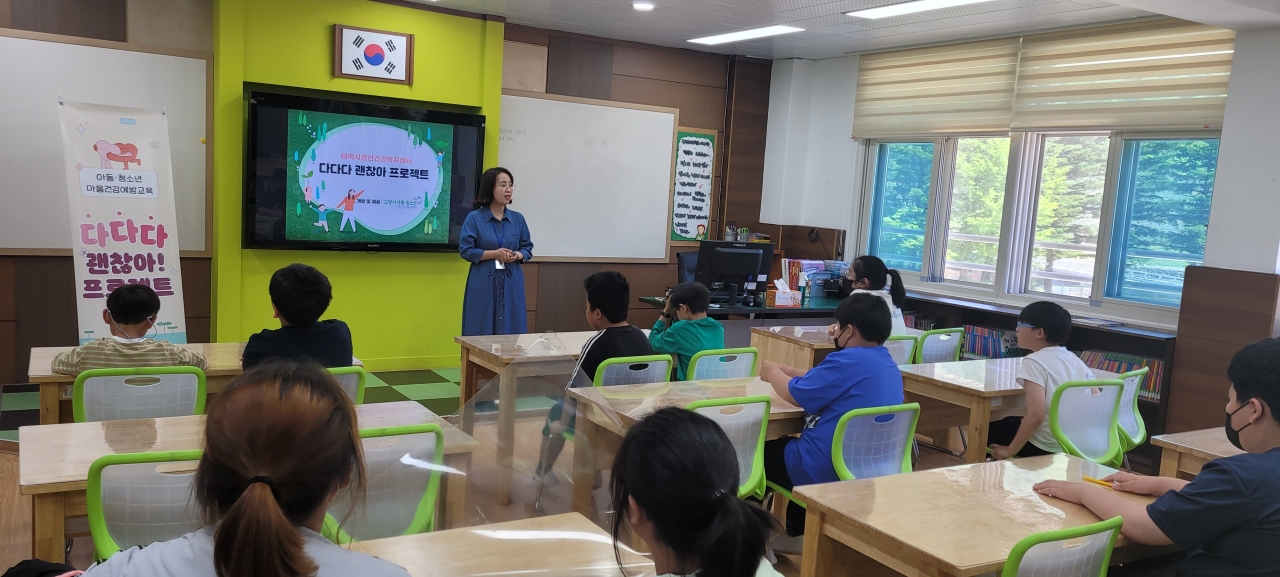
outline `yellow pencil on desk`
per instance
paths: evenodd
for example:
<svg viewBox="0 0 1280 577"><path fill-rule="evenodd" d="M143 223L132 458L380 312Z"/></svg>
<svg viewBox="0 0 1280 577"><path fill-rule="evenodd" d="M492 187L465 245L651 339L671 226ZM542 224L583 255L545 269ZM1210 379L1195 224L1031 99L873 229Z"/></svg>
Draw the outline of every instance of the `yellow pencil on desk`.
<svg viewBox="0 0 1280 577"><path fill-rule="evenodd" d="M1111 483L1103 480L1086 476L1082 476L1082 481L1098 485L1114 490L1114 488Z"/></svg>

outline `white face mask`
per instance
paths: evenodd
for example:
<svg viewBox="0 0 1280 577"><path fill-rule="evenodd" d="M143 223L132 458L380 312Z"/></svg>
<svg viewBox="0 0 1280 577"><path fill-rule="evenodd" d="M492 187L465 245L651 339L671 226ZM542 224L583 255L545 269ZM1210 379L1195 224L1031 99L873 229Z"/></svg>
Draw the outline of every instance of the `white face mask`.
<svg viewBox="0 0 1280 577"><path fill-rule="evenodd" d="M112 338L121 343L137 343L142 342L150 338L150 335L145 335L135 338L128 338L112 335ZM119 326L114 319L113 315L109 314L113 325L120 333L129 334ZM146 320L152 323L151 329L155 329L154 321L156 316L146 317Z"/></svg>

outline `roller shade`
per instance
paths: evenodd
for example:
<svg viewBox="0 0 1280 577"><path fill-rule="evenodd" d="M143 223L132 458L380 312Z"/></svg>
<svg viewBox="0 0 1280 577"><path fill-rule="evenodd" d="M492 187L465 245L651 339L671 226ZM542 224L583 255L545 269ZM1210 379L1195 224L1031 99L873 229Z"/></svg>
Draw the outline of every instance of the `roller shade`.
<svg viewBox="0 0 1280 577"><path fill-rule="evenodd" d="M1171 128L1220 128L1226 101L1235 37L1232 31L1175 19L1161 19L1139 22L1024 36L1018 67L1012 126L1014 130Z"/></svg>
<svg viewBox="0 0 1280 577"><path fill-rule="evenodd" d="M1008 131L1011 122L1020 38L1007 38L864 55L860 57L854 108L854 136L858 138L999 131Z"/></svg>

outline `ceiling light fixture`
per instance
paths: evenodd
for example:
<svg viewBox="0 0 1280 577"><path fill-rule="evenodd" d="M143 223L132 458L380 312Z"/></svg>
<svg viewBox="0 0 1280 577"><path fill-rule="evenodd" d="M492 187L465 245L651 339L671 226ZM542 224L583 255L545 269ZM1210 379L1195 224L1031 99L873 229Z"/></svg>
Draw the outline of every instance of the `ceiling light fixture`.
<svg viewBox="0 0 1280 577"><path fill-rule="evenodd" d="M767 27L740 31L731 33L687 40L688 42L706 45L715 45L760 38L785 34L802 31L805 29L782 25L777 25Z"/></svg>
<svg viewBox="0 0 1280 577"><path fill-rule="evenodd" d="M634 10L642 12L646 12L653 11L656 5L651 1L645 0L637 0L631 3Z"/></svg>
<svg viewBox="0 0 1280 577"><path fill-rule="evenodd" d="M845 13L849 16L868 19L879 19L940 9L993 1L991 0L914 0L916 1L905 2Z"/></svg>

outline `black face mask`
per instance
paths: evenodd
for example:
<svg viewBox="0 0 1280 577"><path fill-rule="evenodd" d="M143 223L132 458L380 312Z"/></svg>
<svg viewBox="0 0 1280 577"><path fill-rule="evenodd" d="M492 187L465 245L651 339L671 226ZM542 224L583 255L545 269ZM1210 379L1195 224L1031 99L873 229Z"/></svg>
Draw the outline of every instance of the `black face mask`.
<svg viewBox="0 0 1280 577"><path fill-rule="evenodd" d="M1226 435L1229 442L1238 449L1244 450L1241 444L1239 436L1239 432L1252 424L1249 423L1239 429L1232 428L1232 416L1247 406L1247 404L1239 407L1236 411L1225 413L1225 422L1224 426Z"/></svg>
<svg viewBox="0 0 1280 577"><path fill-rule="evenodd" d="M833 343L836 351L841 351L847 348L847 347L841 344L840 341L846 327L839 327L836 333L833 338Z"/></svg>

